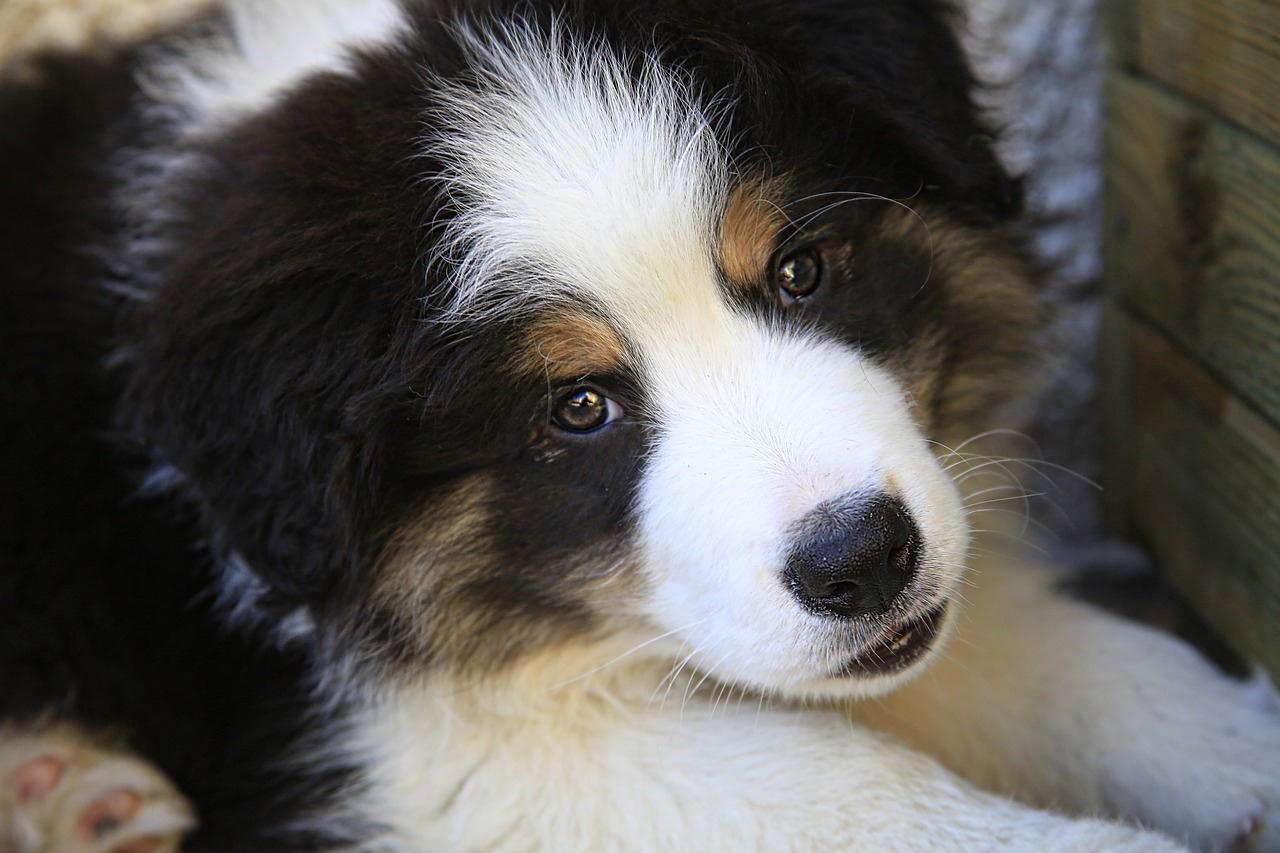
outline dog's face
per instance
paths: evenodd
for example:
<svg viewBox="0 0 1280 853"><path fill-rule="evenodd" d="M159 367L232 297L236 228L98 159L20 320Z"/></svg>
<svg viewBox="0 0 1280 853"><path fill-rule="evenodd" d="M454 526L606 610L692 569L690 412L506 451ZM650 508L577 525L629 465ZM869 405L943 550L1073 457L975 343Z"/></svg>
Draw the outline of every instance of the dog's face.
<svg viewBox="0 0 1280 853"><path fill-rule="evenodd" d="M855 21L813 21L800 3L785 14L765 8L611 13L606 7L507 17L397 16L378 47L345 58L341 71L306 74L263 108L197 117L173 131L182 162L161 191L165 249L139 263L155 281L133 311L127 412L134 428L194 495L229 566L226 597L250 596L257 611L293 614L285 623L378 666L491 671L538 651L620 632L656 638L646 653L673 655L721 680L798 695L879 692L917 670L940 644L965 559L967 528L959 492L937 457L1007 398L1034 316L1016 243L1006 235L1007 184L970 114L953 46L936 21L913 22L919 43L880 45L890 12L858 11ZM834 49L851 39L890 63L873 74Z"/></svg>

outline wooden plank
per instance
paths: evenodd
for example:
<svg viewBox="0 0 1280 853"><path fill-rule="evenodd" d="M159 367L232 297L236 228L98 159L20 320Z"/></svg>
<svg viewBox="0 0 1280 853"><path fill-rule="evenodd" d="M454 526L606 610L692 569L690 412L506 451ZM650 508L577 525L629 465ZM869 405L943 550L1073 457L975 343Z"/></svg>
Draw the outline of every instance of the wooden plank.
<svg viewBox="0 0 1280 853"><path fill-rule="evenodd" d="M1117 299L1104 299L1101 309L1098 356L1100 368L1098 399L1101 413L1100 479L1104 520L1109 530L1127 537L1133 536L1130 506L1132 501L1133 437L1131 415L1133 394L1130 364L1131 334L1131 320Z"/></svg>
<svg viewBox="0 0 1280 853"><path fill-rule="evenodd" d="M1114 66L1129 68L1135 65L1138 59L1138 11L1135 0L1101 0L1099 8L1100 33L1106 53L1107 61Z"/></svg>
<svg viewBox="0 0 1280 853"><path fill-rule="evenodd" d="M1232 390L1280 424L1280 152L1163 90L1119 71L1108 77L1105 260L1107 277L1137 311L1154 320L1209 367Z"/></svg>
<svg viewBox="0 0 1280 853"><path fill-rule="evenodd" d="M1140 70L1203 105L1275 143L1280 143L1280 31L1280 5L1273 0L1138 0L1137 61Z"/></svg>
<svg viewBox="0 0 1280 853"><path fill-rule="evenodd" d="M1259 661L1280 678L1280 431L1227 391L1154 328L1139 321L1130 325L1127 371L1130 375L1127 420L1130 430L1127 504L1136 534L1151 548L1162 568L1212 624L1248 656Z"/></svg>

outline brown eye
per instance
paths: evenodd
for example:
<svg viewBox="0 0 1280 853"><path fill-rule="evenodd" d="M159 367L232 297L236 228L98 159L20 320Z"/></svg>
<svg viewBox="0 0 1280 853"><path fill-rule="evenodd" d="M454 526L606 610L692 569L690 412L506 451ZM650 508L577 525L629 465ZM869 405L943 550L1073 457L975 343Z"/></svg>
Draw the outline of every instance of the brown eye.
<svg viewBox="0 0 1280 853"><path fill-rule="evenodd" d="M577 388L559 401L552 413L552 420L555 425L566 432L577 433L586 433L599 429L617 418L621 413L621 407L603 394L591 388Z"/></svg>
<svg viewBox="0 0 1280 853"><path fill-rule="evenodd" d="M821 276L821 263L816 251L804 250L783 257L779 260L775 269L776 282L785 304L808 297L816 291L819 285Z"/></svg>

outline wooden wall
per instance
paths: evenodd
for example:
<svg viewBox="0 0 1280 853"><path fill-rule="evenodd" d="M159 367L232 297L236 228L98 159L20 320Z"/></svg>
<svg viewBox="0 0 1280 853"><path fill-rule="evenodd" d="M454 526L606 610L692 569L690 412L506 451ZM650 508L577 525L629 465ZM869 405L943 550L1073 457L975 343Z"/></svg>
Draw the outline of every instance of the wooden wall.
<svg viewBox="0 0 1280 853"><path fill-rule="evenodd" d="M1275 0L1108 0L1103 21L1111 53L1106 85L1106 173L1105 270L1110 296L1105 312L1102 366L1106 424L1104 461L1111 521L1149 546L1163 569L1225 636L1280 677L1280 3Z"/></svg>

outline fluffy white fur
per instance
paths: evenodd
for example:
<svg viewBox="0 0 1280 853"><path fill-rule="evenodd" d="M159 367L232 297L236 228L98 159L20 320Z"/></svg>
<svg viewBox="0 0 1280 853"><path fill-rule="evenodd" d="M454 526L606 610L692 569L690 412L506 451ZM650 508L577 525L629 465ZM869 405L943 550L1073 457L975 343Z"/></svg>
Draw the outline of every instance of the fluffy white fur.
<svg viewBox="0 0 1280 853"><path fill-rule="evenodd" d="M549 42L515 21L503 32L463 31L465 43L489 73L480 81L481 93L438 83L445 94L439 122L449 131L423 140L433 155L447 158L442 180L460 202L460 214L450 228L457 262L455 312L467 319L509 313L531 298L578 301L585 287L598 308L626 312L626 318L651 324L709 295L714 275L713 237L717 215L729 190L727 170L698 97L655 62L647 62L638 87L632 84L622 58L591 45L574 45L554 36Z"/></svg>
<svg viewBox="0 0 1280 853"><path fill-rule="evenodd" d="M868 695L888 690L911 672L875 678L828 677L875 638L806 611L780 580L795 524L819 504L846 495L896 494L914 517L923 541L917 579L922 588L913 601L917 615L946 599L959 580L967 538L958 495L908 415L902 391L890 376L841 346L764 330L720 307L668 322L668 344L653 356L646 383L662 412L659 436L640 487L640 511L645 566L653 591L645 613L650 623L674 632L671 645L696 667L722 680L795 695Z"/></svg>
<svg viewBox="0 0 1280 853"><path fill-rule="evenodd" d="M355 748L378 768L372 806L401 829L394 842L406 850L706 850L711 849L933 851L1170 851L1183 849L1167 838L1114 824L1039 811L979 788L1075 814L1134 815L1202 849L1224 848L1254 832L1240 849L1275 850L1280 746L1274 707L1262 686L1230 683L1173 638L1054 595L1050 575L1028 567L990 563L979 567L958 640L924 677L878 701L816 707L750 694L726 694L693 672L673 677L671 661L650 658L646 648L619 659L628 642L545 654L501 681L413 685L391 692L368 712Z"/></svg>
<svg viewBox="0 0 1280 853"><path fill-rule="evenodd" d="M174 105L186 115L188 132L200 132L243 117L265 107L297 81L318 71L346 73L349 50L389 42L404 24L403 13L395 0L235 0L224 5L230 27L224 35L205 44L183 43L170 59L154 64L144 80L150 95L160 102Z"/></svg>

